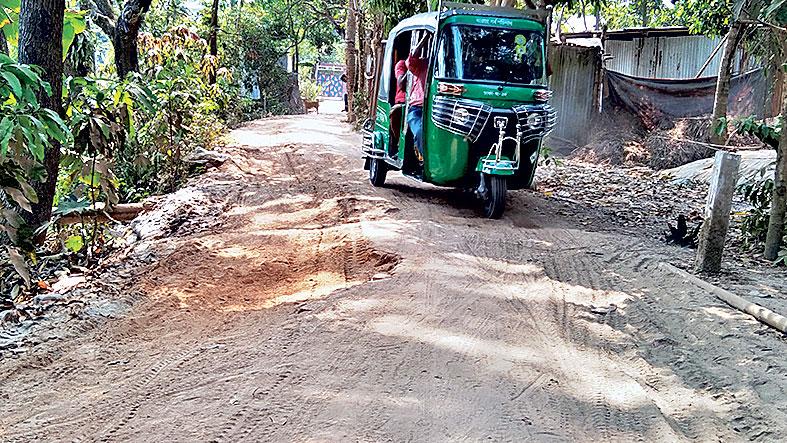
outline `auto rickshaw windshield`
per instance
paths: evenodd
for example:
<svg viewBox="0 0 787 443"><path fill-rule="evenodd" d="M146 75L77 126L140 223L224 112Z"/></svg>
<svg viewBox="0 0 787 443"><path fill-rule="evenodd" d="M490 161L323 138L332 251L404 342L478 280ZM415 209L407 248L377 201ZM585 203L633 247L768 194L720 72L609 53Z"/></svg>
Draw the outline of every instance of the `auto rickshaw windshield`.
<svg viewBox="0 0 787 443"><path fill-rule="evenodd" d="M435 66L437 78L453 80L508 83L534 85L542 85L546 82L544 65L543 34L536 31L464 25L448 25L442 32L438 46Z"/></svg>

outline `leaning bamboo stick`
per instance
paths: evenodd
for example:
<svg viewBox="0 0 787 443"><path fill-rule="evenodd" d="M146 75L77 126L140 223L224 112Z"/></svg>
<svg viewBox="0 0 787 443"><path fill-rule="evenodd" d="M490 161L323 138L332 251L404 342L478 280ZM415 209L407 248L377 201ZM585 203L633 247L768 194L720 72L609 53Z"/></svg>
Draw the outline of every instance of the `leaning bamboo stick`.
<svg viewBox="0 0 787 443"><path fill-rule="evenodd" d="M754 317L759 321L784 333L787 333L787 318L768 309L747 300L730 292L709 283L687 272L667 263L662 262L659 266L663 269L687 280L697 286L711 293L726 303L733 307Z"/></svg>

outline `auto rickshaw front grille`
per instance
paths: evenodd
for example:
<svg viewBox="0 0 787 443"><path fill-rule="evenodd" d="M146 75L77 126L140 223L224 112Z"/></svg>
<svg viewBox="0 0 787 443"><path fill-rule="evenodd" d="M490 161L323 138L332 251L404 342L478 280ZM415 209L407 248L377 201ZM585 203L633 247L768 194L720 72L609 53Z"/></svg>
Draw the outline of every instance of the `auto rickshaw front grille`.
<svg viewBox="0 0 787 443"><path fill-rule="evenodd" d="M437 127L462 136L473 142L477 140L486 124L492 110L492 107L486 104L472 100L451 98L441 96L437 96L434 100L431 116L433 122Z"/></svg>

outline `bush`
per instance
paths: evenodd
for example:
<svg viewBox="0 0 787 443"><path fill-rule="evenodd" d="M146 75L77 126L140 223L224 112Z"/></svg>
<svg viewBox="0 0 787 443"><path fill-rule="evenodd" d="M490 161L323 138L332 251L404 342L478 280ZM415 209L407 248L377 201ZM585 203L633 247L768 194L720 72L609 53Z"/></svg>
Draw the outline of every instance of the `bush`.
<svg viewBox="0 0 787 443"><path fill-rule="evenodd" d="M25 287L29 288L32 283L29 264L34 258L33 233L25 219L25 214L31 213L31 205L39 200L30 182L46 178L42 163L46 149L51 147L51 139L63 144L69 141L70 133L62 119L54 112L39 105L36 94L42 91L51 95L51 86L40 78L37 68L17 63L0 53L0 133L0 219L0 293L15 296Z"/></svg>
<svg viewBox="0 0 787 443"><path fill-rule="evenodd" d="M302 98L308 101L316 101L323 91L321 86L313 79L307 75L301 75L299 81L300 79L300 92Z"/></svg>
<svg viewBox="0 0 787 443"><path fill-rule="evenodd" d="M744 185L739 188L739 191L743 196L746 202L753 207L743 216L741 225L744 241L744 247L751 249L756 247L760 247L766 238L770 216L771 199L774 186L774 181L769 178L757 182ZM787 265L787 236L782 243L784 245L776 262ZM785 225L785 232L787 232L787 225Z"/></svg>

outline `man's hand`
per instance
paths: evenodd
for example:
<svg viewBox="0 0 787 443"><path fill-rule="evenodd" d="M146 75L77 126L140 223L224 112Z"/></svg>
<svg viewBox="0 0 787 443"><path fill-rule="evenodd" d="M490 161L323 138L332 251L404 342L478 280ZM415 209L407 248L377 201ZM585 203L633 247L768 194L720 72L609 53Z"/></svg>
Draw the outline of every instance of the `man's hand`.
<svg viewBox="0 0 787 443"><path fill-rule="evenodd" d="M413 50L411 52L412 55L417 55L426 45L430 37L430 34L426 33L424 35Z"/></svg>
<svg viewBox="0 0 787 443"><path fill-rule="evenodd" d="M397 78L397 83L399 87L399 88L404 89L406 88L406 84L407 76L406 72L398 77Z"/></svg>

